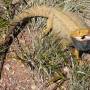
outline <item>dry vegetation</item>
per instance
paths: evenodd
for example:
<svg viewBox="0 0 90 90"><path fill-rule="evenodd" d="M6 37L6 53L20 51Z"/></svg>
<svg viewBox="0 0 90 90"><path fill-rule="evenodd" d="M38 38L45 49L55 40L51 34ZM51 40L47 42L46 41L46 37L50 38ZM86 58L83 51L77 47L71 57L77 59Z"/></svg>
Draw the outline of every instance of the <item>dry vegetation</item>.
<svg viewBox="0 0 90 90"><path fill-rule="evenodd" d="M21 31L20 35L16 37L16 38L11 46L11 49L8 50L14 50L15 56L15 58L16 58L22 61L26 66L30 66L30 70L33 71L35 77L37 77L36 74L37 72L39 75L39 78L43 84L38 87L42 87L39 90L63 90L89 90L90 88L90 63L89 63L85 61L82 65L78 63L76 59L72 54L70 50L65 50L65 48L63 48L62 42L62 38L58 38L56 34L55 36L54 34L49 32L44 38L40 38L42 37L42 30L46 29L47 22L47 18L37 17L32 17L29 19L29 23L25 26L23 31ZM89 22L90 18L90 1L88 0L12 0L2 0L4 1L0 1L1 4L0 9L3 12L0 12L0 34L1 40L0 38L0 43L2 43L5 38L7 32L9 31L8 28L10 26L9 22L11 22L15 16L22 12L23 12L24 9L26 9L30 8L34 6L43 5L55 8L57 8L60 10L64 11L68 11L72 12L76 14L83 19L83 22L86 22L87 26L89 27L90 25L86 21L88 20ZM0 53L3 51L2 47L0 47ZM27 31L27 32L24 31L28 30Z"/></svg>

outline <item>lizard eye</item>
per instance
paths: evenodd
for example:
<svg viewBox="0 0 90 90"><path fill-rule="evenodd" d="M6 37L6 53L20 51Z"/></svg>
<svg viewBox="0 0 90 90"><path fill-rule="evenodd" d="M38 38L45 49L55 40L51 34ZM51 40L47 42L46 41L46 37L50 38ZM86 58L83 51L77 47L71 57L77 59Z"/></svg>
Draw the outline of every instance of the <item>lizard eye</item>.
<svg viewBox="0 0 90 90"><path fill-rule="evenodd" d="M81 39L85 39L86 35L83 35L82 37L81 35Z"/></svg>

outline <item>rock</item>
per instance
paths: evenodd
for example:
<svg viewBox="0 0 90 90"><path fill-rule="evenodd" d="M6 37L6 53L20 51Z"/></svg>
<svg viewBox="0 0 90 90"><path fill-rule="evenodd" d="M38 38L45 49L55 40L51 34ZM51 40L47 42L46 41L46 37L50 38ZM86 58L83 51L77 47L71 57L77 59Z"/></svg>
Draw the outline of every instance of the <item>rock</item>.
<svg viewBox="0 0 90 90"><path fill-rule="evenodd" d="M90 62L90 54L85 54L85 52L82 56L83 61L85 61L85 60Z"/></svg>
<svg viewBox="0 0 90 90"><path fill-rule="evenodd" d="M16 4L20 2L20 0L12 0L12 4Z"/></svg>
<svg viewBox="0 0 90 90"><path fill-rule="evenodd" d="M5 10L6 9L4 4L3 1L0 0L0 17L4 14Z"/></svg>
<svg viewBox="0 0 90 90"><path fill-rule="evenodd" d="M8 72L10 69L10 65L8 64L7 65L6 63L5 68Z"/></svg>

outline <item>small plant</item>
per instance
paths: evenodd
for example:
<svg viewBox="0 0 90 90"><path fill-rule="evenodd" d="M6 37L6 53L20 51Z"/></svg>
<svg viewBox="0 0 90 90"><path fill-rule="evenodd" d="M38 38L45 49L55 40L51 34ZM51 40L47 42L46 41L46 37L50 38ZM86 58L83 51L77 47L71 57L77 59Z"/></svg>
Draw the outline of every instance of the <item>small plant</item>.
<svg viewBox="0 0 90 90"><path fill-rule="evenodd" d="M9 24L10 23L6 20L2 18L0 18L0 37L4 37L2 36L7 32Z"/></svg>
<svg viewBox="0 0 90 90"><path fill-rule="evenodd" d="M16 42L18 47L17 48L18 51L16 53L17 57L22 60L22 62L26 63L30 66L32 70L36 70L42 76L44 81L47 80L49 84L53 83L57 83L59 80L64 81L67 77L65 73L63 72L63 68L66 66L68 66L70 70L69 74L70 74L69 78L68 82L69 81L68 85L69 89L67 90L89 90L90 88L90 66L89 64L85 64L81 66L82 65L78 65L76 59L74 58L72 58L71 53L70 51L64 51L61 41L62 40L55 35L52 35L51 33L43 38L41 38L41 36L38 32L37 35L35 38L33 38L32 37L34 37L34 33L33 35L31 38L32 38L32 41L28 46L26 40L25 41L25 46L24 43L20 43L18 37L16 38ZM30 7L37 5L46 5L46 6L62 8L62 10L63 10L74 12L78 12L76 13L81 14L85 17L89 10L88 9L89 4L90 4L89 0L31 0ZM39 16L37 19L31 19L30 30L34 30L32 32L36 32L36 30L43 30L44 27L45 29L45 25L46 21L41 19ZM3 28L8 26L9 24L10 23L6 20L2 18L0 18L0 28L3 29ZM10 12L9 9L10 8L9 6L12 0L4 0L5 4L7 8L8 14L8 16ZM0 47L0 52L4 52L3 47ZM4 30L0 31L0 35L2 35L3 31ZM26 37L25 35L24 38ZM27 37L29 38L31 37ZM30 31L29 32L31 33Z"/></svg>
<svg viewBox="0 0 90 90"><path fill-rule="evenodd" d="M10 3L11 5L12 0L4 0L4 2L7 8L8 6L9 8Z"/></svg>
<svg viewBox="0 0 90 90"><path fill-rule="evenodd" d="M74 66L75 67L71 69L71 77L69 78L71 78L69 83L70 87L69 86L70 90L89 90L90 88L90 65L86 63L85 63L82 65L75 64Z"/></svg>
<svg viewBox="0 0 90 90"><path fill-rule="evenodd" d="M27 44L24 48L23 46L25 45L23 45L19 43L18 42L19 46L19 50L15 53L17 53L17 57L20 59L21 57L21 59L24 63L27 62L27 64L31 66L31 69L37 70L40 75L43 76L43 80L47 80L48 77L48 81L49 85L51 83L57 82L59 80L64 81L66 79L66 75L64 75L63 70L64 67L69 65L71 63L70 58L71 60L70 51L65 51L64 53L63 45L61 43L61 39L55 35L51 34L50 34L48 35L43 38L41 38L41 35L38 35L33 39L31 48L30 49L28 45ZM25 48L29 48L27 50L27 52ZM21 51L21 55L20 53Z"/></svg>
<svg viewBox="0 0 90 90"><path fill-rule="evenodd" d="M9 22L6 20L2 18L0 18L0 28L3 28L8 26Z"/></svg>

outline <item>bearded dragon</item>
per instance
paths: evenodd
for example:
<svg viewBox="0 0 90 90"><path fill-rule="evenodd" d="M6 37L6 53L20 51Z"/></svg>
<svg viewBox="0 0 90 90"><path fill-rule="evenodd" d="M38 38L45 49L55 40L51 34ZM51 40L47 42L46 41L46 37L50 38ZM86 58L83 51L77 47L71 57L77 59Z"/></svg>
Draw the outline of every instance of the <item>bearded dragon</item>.
<svg viewBox="0 0 90 90"><path fill-rule="evenodd" d="M4 43L3 41L1 45L0 46L1 48L2 46L4 50L1 50L0 53L0 59L1 63L3 63L4 60L7 52L10 46L19 33L21 32L28 22L28 18L35 17L43 17L47 18L47 29L43 30L43 31L46 35L52 28L52 33L55 34L60 33L57 36L64 39L62 39L62 44L65 46L67 46L67 44L74 43L74 44L78 41L75 41L75 39L80 40L76 38L75 38L78 34L81 38L80 33L78 33L76 35L76 31L78 32L78 31L82 32L83 30L83 34L87 35L89 34L89 30L88 28L79 18L75 17L71 14L67 12L64 12L54 8L45 6L37 6L35 7L34 7L24 10L16 16L15 16L13 20L11 20L8 34L7 34ZM2 70L2 68L0 68L0 73ZM77 48L77 51L78 49L77 45L75 48ZM2 64L1 65L0 67L2 67ZM87 32L87 33L84 32L88 31ZM19 27L21 28L18 28Z"/></svg>

